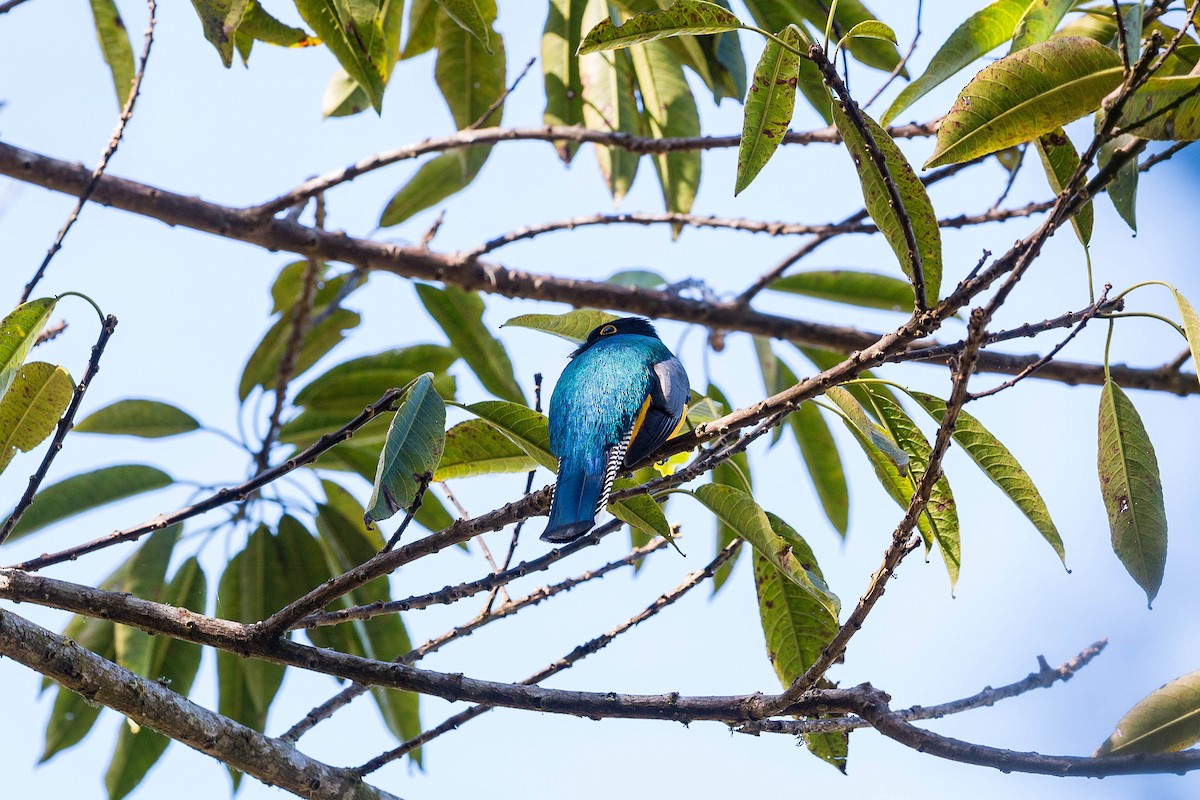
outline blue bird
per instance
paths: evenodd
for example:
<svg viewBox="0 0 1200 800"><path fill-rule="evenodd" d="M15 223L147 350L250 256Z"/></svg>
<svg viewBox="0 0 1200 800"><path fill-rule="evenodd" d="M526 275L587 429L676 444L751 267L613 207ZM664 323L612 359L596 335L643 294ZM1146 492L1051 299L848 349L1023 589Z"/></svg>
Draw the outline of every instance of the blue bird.
<svg viewBox="0 0 1200 800"><path fill-rule="evenodd" d="M683 416L689 394L689 381L681 362L664 346L651 323L642 317L617 318L592 330L584 343L570 355L571 360L557 382L549 406L550 450L558 458L558 472L547 526L540 539L553 543L566 543L585 535L595 524L595 516L606 507L614 479L621 468L631 466L659 448L677 428Z"/></svg>

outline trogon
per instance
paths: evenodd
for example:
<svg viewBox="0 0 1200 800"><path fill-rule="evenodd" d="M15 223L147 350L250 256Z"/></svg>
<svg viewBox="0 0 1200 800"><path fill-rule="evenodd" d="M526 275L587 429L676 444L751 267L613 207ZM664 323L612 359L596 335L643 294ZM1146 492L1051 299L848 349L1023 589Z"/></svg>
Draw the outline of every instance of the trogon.
<svg viewBox="0 0 1200 800"><path fill-rule="evenodd" d="M631 466L658 449L678 427L684 414L690 389L688 378L682 364L663 343L648 320L637 316L611 320L593 329L584 343L570 355L571 360L556 384L549 406L550 450L558 458L558 470L548 524L540 539L553 543L566 543L581 537L594 526L596 515L605 508L615 477L621 468Z"/></svg>

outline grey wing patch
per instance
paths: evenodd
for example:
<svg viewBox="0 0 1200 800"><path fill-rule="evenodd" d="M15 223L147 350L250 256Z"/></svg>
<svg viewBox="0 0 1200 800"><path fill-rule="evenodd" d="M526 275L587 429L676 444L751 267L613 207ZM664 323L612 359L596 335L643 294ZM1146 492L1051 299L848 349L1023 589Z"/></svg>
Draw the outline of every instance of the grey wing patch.
<svg viewBox="0 0 1200 800"><path fill-rule="evenodd" d="M677 426L684 412L690 391L688 378L681 363L674 356L664 361L654 364L651 369L652 377L649 396L650 406L636 438L629 444L624 462L631 467L656 450L668 439Z"/></svg>
<svg viewBox="0 0 1200 800"><path fill-rule="evenodd" d="M680 361L673 357L654 365L653 370L656 380L652 386L651 395L656 405L660 405L670 414L678 419L688 400L690 389L689 379Z"/></svg>

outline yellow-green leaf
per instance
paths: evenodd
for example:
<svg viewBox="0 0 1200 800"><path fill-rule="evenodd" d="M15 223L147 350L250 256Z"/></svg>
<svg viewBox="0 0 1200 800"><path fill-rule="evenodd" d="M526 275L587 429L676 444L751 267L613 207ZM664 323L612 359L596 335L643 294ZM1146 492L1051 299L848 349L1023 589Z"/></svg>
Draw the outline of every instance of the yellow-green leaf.
<svg viewBox="0 0 1200 800"><path fill-rule="evenodd" d="M909 283L886 275L852 270L815 270L782 277L767 285L768 289L803 295L823 300L885 310L908 312L912 303L913 291Z"/></svg>
<svg viewBox="0 0 1200 800"><path fill-rule="evenodd" d="M354 3L343 3L336 0L297 0L296 7L303 19L318 35L349 75L364 89L377 112L381 112L384 89L397 56L394 37L386 35L385 20L389 7L396 4L383 0L360 0Z"/></svg>
<svg viewBox="0 0 1200 800"><path fill-rule="evenodd" d="M32 362L22 366L10 388L0 401L0 473L6 467L17 451L28 452L42 442L55 428L73 396L74 388L70 375L64 368L41 362Z"/></svg>
<svg viewBox="0 0 1200 800"><path fill-rule="evenodd" d="M754 72L744 105L743 131L739 145L737 174L734 195L738 194L749 185L777 150L790 126L793 114L800 66L799 56L772 39L767 41ZM800 43L800 31L796 26L790 25L779 32L779 39L795 47Z"/></svg>
<svg viewBox="0 0 1200 800"><path fill-rule="evenodd" d="M127 29L113 0L89 0L102 55L110 70L116 94L118 107L123 107L130 93L136 72L132 47Z"/></svg>
<svg viewBox="0 0 1200 800"><path fill-rule="evenodd" d="M665 37L716 33L736 30L743 26L736 16L721 6L699 0L678 0L667 9L635 15L618 27L609 19L603 19L592 27L584 38L578 50L579 55L624 47Z"/></svg>
<svg viewBox="0 0 1200 800"><path fill-rule="evenodd" d="M1190 747L1200 741L1200 670L1171 681L1143 698L1120 719L1113 734L1095 751L1094 756L1119 756L1175 752Z"/></svg>
<svg viewBox="0 0 1200 800"><path fill-rule="evenodd" d="M557 459L551 454L549 446L549 427L547 417L523 405L505 401L484 401L464 406L464 408L490 424L510 439L540 465L552 471L557 471Z"/></svg>
<svg viewBox="0 0 1200 800"><path fill-rule="evenodd" d="M482 419L470 419L457 424L448 431L442 458L434 475L434 481L440 481L486 474L527 472L537 467L538 463L510 439L490 423Z"/></svg>
<svg viewBox="0 0 1200 800"><path fill-rule="evenodd" d="M1133 578L1146 592L1148 601L1153 601L1162 582L1167 548L1167 524L1161 479L1154 449L1140 417L1132 403L1116 383L1109 378L1102 389L1099 412L1098 463L1100 486L1109 521L1114 552Z"/></svg>
<svg viewBox="0 0 1200 800"><path fill-rule="evenodd" d="M617 315L593 309L578 309L561 315L541 314L527 314L508 319L501 327L522 327L549 333L577 344L585 342L590 332L604 323L617 319Z"/></svg>
<svg viewBox="0 0 1200 800"><path fill-rule="evenodd" d="M634 91L633 69L628 52L619 51L608 53L598 52L579 56L580 75L583 91L583 105L584 123L589 128L637 135L641 135L641 120ZM595 149L601 172L615 202L619 202L634 183L640 155L621 148L597 145ZM587 0L583 24L585 28L600 21L608 19L608 6L606 0Z"/></svg>
<svg viewBox="0 0 1200 800"><path fill-rule="evenodd" d="M73 426L75 431L103 434L129 435L147 438L160 438L197 430L200 426L199 422L189 414L174 406L160 401L144 399L130 399L116 402L95 412Z"/></svg>
<svg viewBox="0 0 1200 800"><path fill-rule="evenodd" d="M1200 75L1152 78L1134 94L1119 125L1123 131L1144 139L1182 141L1200 140Z"/></svg>
<svg viewBox="0 0 1200 800"><path fill-rule="evenodd" d="M1077 4L1076 0L1039 0L1028 3L1028 8L1015 27L1010 53L1023 48L1049 39L1065 15ZM1137 16L1140 22L1141 13L1139 8ZM1131 57L1136 59L1136 54Z"/></svg>
<svg viewBox="0 0 1200 800"><path fill-rule="evenodd" d="M44 327L57 302L57 298L41 298L26 302L9 313L0 323L0 398L4 395L15 378L17 369L21 366L41 331Z"/></svg>
<svg viewBox="0 0 1200 800"><path fill-rule="evenodd" d="M1039 137L1098 109L1104 97L1117 87L1123 78L1120 55L1090 39L1079 37L1063 37L1036 44L1011 54L984 68L964 89L940 126L934 155L924 164L926 168L961 162Z"/></svg>
<svg viewBox="0 0 1200 800"><path fill-rule="evenodd" d="M1042 135L1036 140L1035 145L1051 188L1056 195L1061 193L1079 166L1080 160L1078 152L1062 127ZM1071 222L1077 236L1085 247L1090 243L1094 219L1092 201L1088 200L1072 218Z"/></svg>
<svg viewBox="0 0 1200 800"><path fill-rule="evenodd" d="M421 485L421 476L433 473L441 458L445 440L445 403L434 389L432 373L425 373L413 382L403 397L390 425L375 477L373 490L364 519L369 523L387 519L412 505Z"/></svg>
<svg viewBox="0 0 1200 800"><path fill-rule="evenodd" d="M1184 329L1193 361L1193 366L1200 374L1200 316L1190 302L1178 291L1172 290L1181 314Z"/></svg>

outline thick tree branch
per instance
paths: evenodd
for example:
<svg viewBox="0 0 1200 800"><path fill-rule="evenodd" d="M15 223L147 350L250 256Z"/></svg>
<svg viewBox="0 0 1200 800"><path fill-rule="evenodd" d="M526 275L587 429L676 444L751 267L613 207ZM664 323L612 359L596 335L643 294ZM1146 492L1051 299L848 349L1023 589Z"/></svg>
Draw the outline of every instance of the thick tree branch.
<svg viewBox="0 0 1200 800"><path fill-rule="evenodd" d="M156 681L147 679L94 654L71 641L0 608L0 652L90 700L120 712L133 721L209 755L266 783L311 800L396 800L393 795L366 784L350 770L335 768L309 758L281 740L271 738L189 701Z"/></svg>

